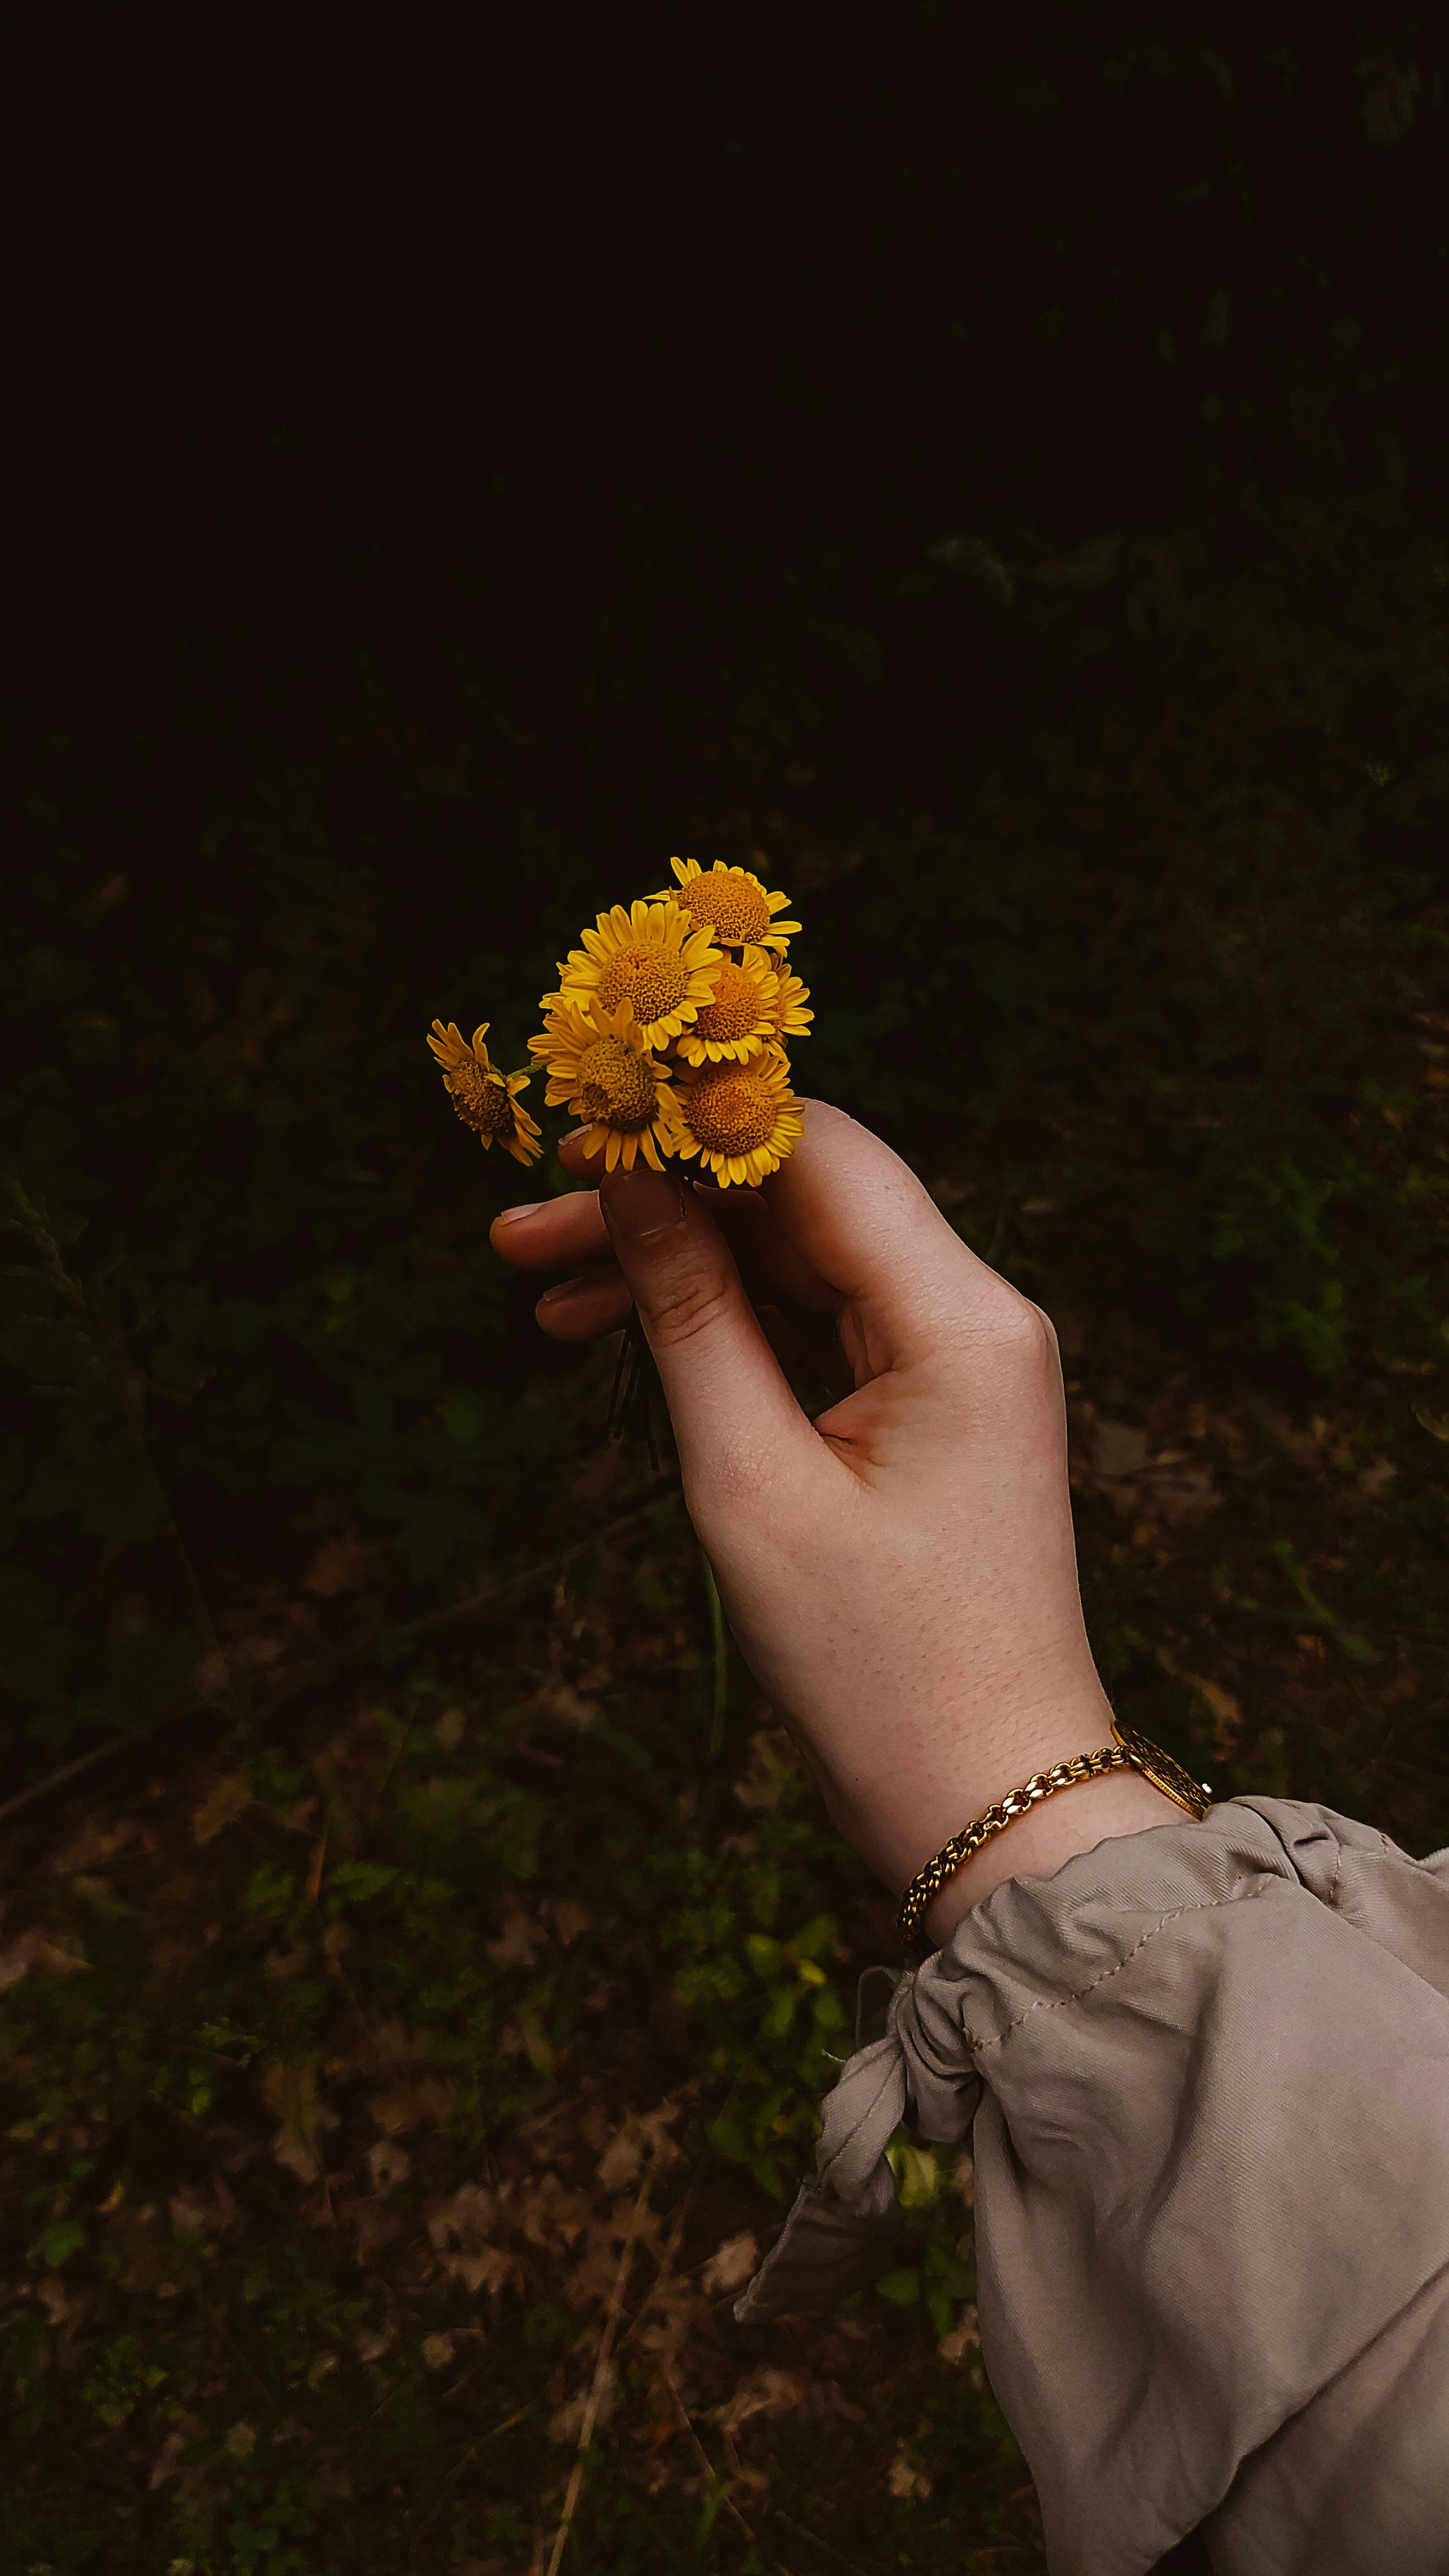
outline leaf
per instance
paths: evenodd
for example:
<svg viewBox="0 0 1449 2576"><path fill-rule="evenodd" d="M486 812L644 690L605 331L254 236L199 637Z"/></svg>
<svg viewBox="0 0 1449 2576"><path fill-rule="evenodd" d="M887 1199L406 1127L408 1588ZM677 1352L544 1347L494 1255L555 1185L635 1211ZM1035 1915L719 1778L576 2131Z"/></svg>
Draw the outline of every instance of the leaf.
<svg viewBox="0 0 1449 2576"><path fill-rule="evenodd" d="M384 1893L398 1882L399 1873L396 1866L359 1860L343 1860L333 1869L328 1885L329 1904L334 1911L351 1904L363 1904Z"/></svg>
<svg viewBox="0 0 1449 2576"><path fill-rule="evenodd" d="M323 1543L303 1580L303 1588L320 1599L336 1598L375 1580L381 1564L382 1552L378 1547L360 1542L353 1534L332 1537Z"/></svg>
<svg viewBox="0 0 1449 2576"><path fill-rule="evenodd" d="M705 2265L700 2277L703 2289L713 2297L738 2290L752 2275L758 2263L758 2241L754 2232L745 2230L723 2241Z"/></svg>
<svg viewBox="0 0 1449 2576"><path fill-rule="evenodd" d="M480 2185L466 2185L431 2208L426 2222L429 2239L441 2258L441 2270L475 2297L482 2291L493 2295L522 2278L518 2258L494 2241L499 2209L494 2195Z"/></svg>
<svg viewBox="0 0 1449 2576"><path fill-rule="evenodd" d="M915 2269L900 2269L885 2274L874 2283L876 2293L890 2304L904 2308L912 2308L918 2305L920 2294L920 2275Z"/></svg>
<svg viewBox="0 0 1449 2576"><path fill-rule="evenodd" d="M384 2138L374 2142L367 2150L366 2161L374 2190L385 2195L407 2182L412 2170L412 2158L408 2151L391 2140Z"/></svg>
<svg viewBox="0 0 1449 2576"><path fill-rule="evenodd" d="M23 1933L0 1954L0 1993L29 1976L67 1976L90 1969L91 1961L64 1948L37 1927Z"/></svg>
<svg viewBox="0 0 1449 2576"><path fill-rule="evenodd" d="M732 2437L749 2421L760 2415L792 2411L799 2406L807 2385L805 2373L765 2365L747 2374L739 2383L731 2397L722 2405L713 2410L714 2418L723 2433Z"/></svg>
<svg viewBox="0 0 1449 2576"><path fill-rule="evenodd" d="M624 2189L637 2175L642 2160L644 2144L642 2132L636 2123L627 2123L614 2137L599 2163L598 2177L601 2188L611 2193Z"/></svg>
<svg viewBox="0 0 1449 2576"><path fill-rule="evenodd" d="M275 2160L305 2182L317 2181L322 2171L320 2140L326 2129L336 2125L336 2115L324 2104L318 2084L316 2067L309 2061L282 2061L270 2068L262 2083L263 2096L280 2121L271 2149Z"/></svg>
<svg viewBox="0 0 1449 2576"><path fill-rule="evenodd" d="M50 2270L59 2270L87 2245L87 2237L85 2227L72 2217L54 2219L41 2233L32 2250L32 2258Z"/></svg>
<svg viewBox="0 0 1449 2576"><path fill-rule="evenodd" d="M898 2500L926 2499L931 2494L934 2482L931 2476L923 2470L906 2443L899 2444L888 2469L887 2482L890 2494Z"/></svg>
<svg viewBox="0 0 1449 2576"><path fill-rule="evenodd" d="M421 2127L436 2127L446 2118L454 2100L454 2087L435 2075L423 2075L393 2086L371 2097L367 2104L367 2110L376 2127L389 2137L399 2136Z"/></svg>
<svg viewBox="0 0 1449 2576"><path fill-rule="evenodd" d="M245 1773L239 1771L218 1780L192 1814L192 1834L194 1842L203 1847L212 1842L254 1804L254 1791Z"/></svg>

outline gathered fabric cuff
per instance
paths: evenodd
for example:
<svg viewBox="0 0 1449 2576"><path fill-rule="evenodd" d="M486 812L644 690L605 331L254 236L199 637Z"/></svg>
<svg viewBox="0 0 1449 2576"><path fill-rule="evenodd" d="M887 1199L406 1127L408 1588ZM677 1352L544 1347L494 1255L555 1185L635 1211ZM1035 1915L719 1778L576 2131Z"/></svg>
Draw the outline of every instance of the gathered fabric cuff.
<svg viewBox="0 0 1449 2576"><path fill-rule="evenodd" d="M1332 2387L1341 2427L1345 2373L1376 2348L1449 2264L1449 1880L1443 1860L1417 1863L1371 1830L1314 1805L1248 1798L1080 1853L1050 1879L1006 1882L966 1916L945 1946L914 1972L873 1972L887 1999L884 2031L858 2048L824 2104L816 2171L735 2313L743 2324L822 2307L889 2266L899 2241L888 2144L903 2122L928 2143L973 2143L982 2355L1038 2483L1051 2565L1064 2576L1138 2576L1222 2507L1214 2568L1298 2568L1294 2554L1261 2554L1265 2486L1258 2477L1255 2530L1225 2506L1240 2468ZM1447 2492L1424 2503L1439 2549L1449 2518ZM1420 2566L1409 2540L1398 2576Z"/></svg>
<svg viewBox="0 0 1449 2576"><path fill-rule="evenodd" d="M930 1976L942 1953L915 1971L872 1968L861 1980L857 2016L857 2049L824 2102L815 2178L802 2187L773 2248L733 2310L740 2324L761 2323L779 2316L820 2312L887 2270L899 2249L902 2227L887 2147L904 2121L927 2142L961 2144L969 2135L981 2090L952 2002L949 1981ZM867 2037L873 2019L885 2021L880 2037Z"/></svg>

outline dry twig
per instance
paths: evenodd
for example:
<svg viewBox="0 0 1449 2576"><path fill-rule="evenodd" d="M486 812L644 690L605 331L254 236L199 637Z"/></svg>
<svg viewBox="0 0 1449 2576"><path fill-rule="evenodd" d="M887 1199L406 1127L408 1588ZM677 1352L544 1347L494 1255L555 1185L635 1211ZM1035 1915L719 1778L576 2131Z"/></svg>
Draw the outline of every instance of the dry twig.
<svg viewBox="0 0 1449 2576"><path fill-rule="evenodd" d="M582 2489L586 2456L593 2434L620 2316L627 2278L646 2205L655 2162L653 2154L647 2161L625 2236L607 2308L600 2344L583 2416L575 2458L566 2492L560 2521L545 2576L558 2576Z"/></svg>
<svg viewBox="0 0 1449 2576"><path fill-rule="evenodd" d="M758 2537L734 2500L728 2481L721 2479L702 2442L685 2405L682 2394L672 2373L665 2371L663 2377L684 2429L704 2469L712 2489L717 2490L726 2509L735 2519L751 2547L759 2549ZM775 2576L790 2576L790 2571L777 2559Z"/></svg>
<svg viewBox="0 0 1449 2576"><path fill-rule="evenodd" d="M458 2477L485 2445L515 2427L530 2410L524 2406L483 2434L463 2444L459 2457L447 2473L431 2503L414 2526L409 2540L409 2556L414 2555L424 2532L441 2508Z"/></svg>

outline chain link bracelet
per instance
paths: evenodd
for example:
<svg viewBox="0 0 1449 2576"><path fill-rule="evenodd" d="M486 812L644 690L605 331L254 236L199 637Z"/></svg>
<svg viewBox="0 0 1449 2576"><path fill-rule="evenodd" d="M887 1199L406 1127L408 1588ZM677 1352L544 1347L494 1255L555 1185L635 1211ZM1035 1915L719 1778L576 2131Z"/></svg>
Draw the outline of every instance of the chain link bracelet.
<svg viewBox="0 0 1449 2576"><path fill-rule="evenodd" d="M907 1954L926 1955L918 1930L933 1899L963 1865L1005 1827L1059 1791L1123 1768L1132 1768L1199 1822L1206 1813L1213 1794L1207 1784L1198 1782L1151 1740L1113 1719L1114 1742L1057 1763L1037 1772L967 1825L918 1871L903 1894L898 1915L898 1931Z"/></svg>

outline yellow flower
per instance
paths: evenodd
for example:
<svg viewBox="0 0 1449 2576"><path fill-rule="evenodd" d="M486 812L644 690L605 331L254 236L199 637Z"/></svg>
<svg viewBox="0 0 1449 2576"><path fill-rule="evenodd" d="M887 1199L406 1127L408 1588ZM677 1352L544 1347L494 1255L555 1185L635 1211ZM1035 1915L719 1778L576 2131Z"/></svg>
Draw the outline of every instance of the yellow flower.
<svg viewBox="0 0 1449 2576"><path fill-rule="evenodd" d="M702 1007L693 1026L679 1037L677 1053L692 1066L730 1060L744 1062L758 1054L766 1040L775 1036L779 1025L778 997L781 980L761 948L747 945L739 958L725 957L717 970L713 999Z"/></svg>
<svg viewBox="0 0 1449 2576"><path fill-rule="evenodd" d="M790 935L800 930L799 922L774 918L789 907L789 898L782 893L768 893L761 880L748 870L718 861L705 872L694 859L673 858L670 863L679 882L676 899L697 925L707 928L722 947L737 948L750 942L783 953Z"/></svg>
<svg viewBox="0 0 1449 2576"><path fill-rule="evenodd" d="M678 1117L670 1068L650 1053L627 1000L610 1012L591 999L585 1007L567 992L551 999L544 1031L530 1040L530 1049L548 1069L547 1106L567 1104L574 1114L591 1122L583 1143L590 1154L603 1154L606 1170L632 1170L637 1153L656 1171L662 1170L659 1148L672 1153L678 1140Z"/></svg>
<svg viewBox="0 0 1449 2576"><path fill-rule="evenodd" d="M464 1040L456 1024L435 1020L427 1043L439 1065L458 1117L478 1135L486 1150L496 1139L513 1158L526 1166L541 1154L540 1129L516 1097L533 1079L527 1070L506 1076L492 1066L484 1040L490 1023L478 1025L470 1042Z"/></svg>
<svg viewBox="0 0 1449 2576"><path fill-rule="evenodd" d="M707 928L696 927L671 896L598 913L596 928L582 932L583 944L560 969L563 996L585 1003L593 996L605 1012L629 1004L645 1046L660 1046L695 1019L698 1009L711 998L719 953Z"/></svg>
<svg viewBox="0 0 1449 2576"><path fill-rule="evenodd" d="M804 1007L810 1000L809 989L797 975L782 969L776 979L777 991L774 1001L774 1020L771 1034L780 1041L810 1033L809 1025L815 1016L813 1010Z"/></svg>
<svg viewBox="0 0 1449 2576"><path fill-rule="evenodd" d="M803 1106L791 1093L789 1069L782 1055L770 1051L746 1063L706 1067L681 1081L678 1098L684 1133L676 1149L683 1159L700 1156L720 1185L756 1185L777 1169L793 1150L803 1128Z"/></svg>

